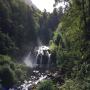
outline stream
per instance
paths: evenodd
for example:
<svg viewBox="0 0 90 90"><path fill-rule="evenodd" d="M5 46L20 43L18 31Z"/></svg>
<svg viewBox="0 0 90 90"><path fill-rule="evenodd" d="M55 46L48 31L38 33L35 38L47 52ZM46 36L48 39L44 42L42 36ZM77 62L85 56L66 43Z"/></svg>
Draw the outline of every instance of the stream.
<svg viewBox="0 0 90 90"><path fill-rule="evenodd" d="M26 66L31 68L35 68L37 69L33 69L32 73L33 73L29 78L28 80L24 80L24 82L19 86L15 89L16 88L12 89L8 89L11 90L33 90L33 88L34 88L40 83L45 80L51 79L52 75L53 77L53 79L56 73L56 72L54 69L55 73L54 71L53 73L49 70L52 69L52 66L53 68L55 63L56 65L55 55L52 53L50 51L48 46L41 46L34 50L34 53L29 52L27 56L25 57L24 62Z"/></svg>
<svg viewBox="0 0 90 90"><path fill-rule="evenodd" d="M28 81L27 80L24 80L24 83L18 87L17 90L31 90L36 87L37 84L46 79L47 77L46 73L42 73L36 70L33 71L34 74L36 75L31 76ZM36 76L37 75L37 76Z"/></svg>
<svg viewBox="0 0 90 90"><path fill-rule="evenodd" d="M24 80L24 82L19 86L15 88L9 89L10 90L31 90L35 89L38 85L39 84L45 80L51 80L52 76L54 78L57 73L57 71L53 72L51 70L51 72L48 70L42 69L44 70L33 70L33 74L30 76L28 80Z"/></svg>

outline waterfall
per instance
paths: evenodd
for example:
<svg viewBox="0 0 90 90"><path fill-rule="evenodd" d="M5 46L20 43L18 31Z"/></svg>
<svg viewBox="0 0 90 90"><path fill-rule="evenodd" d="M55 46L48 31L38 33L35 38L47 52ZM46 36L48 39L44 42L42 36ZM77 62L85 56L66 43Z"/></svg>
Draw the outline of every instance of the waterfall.
<svg viewBox="0 0 90 90"><path fill-rule="evenodd" d="M50 68L51 66L52 68L52 61L55 65L55 59L56 61L55 56L53 53L51 53L48 46L40 46L37 48L35 48L35 50L30 51L26 57L24 58L24 62L26 65L27 66L34 69L31 70L33 70L29 80L25 80L24 83L22 83L18 88L17 86L18 90L29 90L30 89L31 90L32 86L34 86L41 82L42 81L46 79L50 79L49 74L52 74L49 72Z"/></svg>
<svg viewBox="0 0 90 90"><path fill-rule="evenodd" d="M50 62L50 57L51 55L49 51L49 47L47 46L41 46L36 50L37 52L36 60L37 58L36 62L37 60L37 66L40 67L40 68L45 66L46 68L46 66L49 67L50 65L49 66Z"/></svg>
<svg viewBox="0 0 90 90"><path fill-rule="evenodd" d="M51 54L48 54L48 67L49 69L51 62L50 64L51 58Z"/></svg>
<svg viewBox="0 0 90 90"><path fill-rule="evenodd" d="M49 68L51 65L51 61L52 63L51 58L51 53L48 46L39 46L37 49L36 47L34 52L29 52L29 54L25 57L24 62L27 66L33 68L34 67L45 68Z"/></svg>

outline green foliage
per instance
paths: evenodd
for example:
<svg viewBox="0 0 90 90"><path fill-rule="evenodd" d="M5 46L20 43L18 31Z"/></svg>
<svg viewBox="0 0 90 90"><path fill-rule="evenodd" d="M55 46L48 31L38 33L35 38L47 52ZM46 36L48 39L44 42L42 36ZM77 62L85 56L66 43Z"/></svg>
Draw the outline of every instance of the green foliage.
<svg viewBox="0 0 90 90"><path fill-rule="evenodd" d="M0 78L2 86L6 87L7 88L11 87L15 84L16 80L14 69L15 69L14 64L10 57L8 56L0 55Z"/></svg>
<svg viewBox="0 0 90 90"><path fill-rule="evenodd" d="M41 83L37 89L38 90L57 90L54 85L52 81L46 80L48 81L45 81L41 82Z"/></svg>
<svg viewBox="0 0 90 90"><path fill-rule="evenodd" d="M17 80L23 81L27 76L26 75L27 68L24 65L18 64L10 57L22 58L22 56L27 53L26 52L30 51L30 49L36 45L37 45L37 39L38 35L41 40L42 40L44 44L48 44L49 40L50 40L50 43L51 53L55 55L57 59L57 64L60 68L60 72L63 76L63 77L68 79L63 86L61 86L60 90L89 90L90 88L90 84L89 86L90 80L90 52L90 36L89 32L90 28L90 0L80 0L82 1L76 0L55 0L56 4L60 2L68 2L69 6L65 8L64 14L62 8L57 9L55 8L51 14L46 12L46 10L42 13L37 9L31 6L31 7L26 4L20 0L0 0L0 54L3 54L1 55L0 56L0 78L2 86L9 88L10 87L17 83ZM38 90L56 90L52 82L50 81L46 81L41 83L41 84L38 88ZM54 35L52 40L51 41L52 35Z"/></svg>
<svg viewBox="0 0 90 90"><path fill-rule="evenodd" d="M36 40L37 35L39 28L39 19L41 16L41 12L37 9L38 10L34 9L36 8L30 7L22 1L20 0L0 0L0 54L6 54L11 55L15 57L17 57L17 55L22 56L23 56L24 53L28 51L28 47L32 47L32 44L36 44L37 43Z"/></svg>
<svg viewBox="0 0 90 90"><path fill-rule="evenodd" d="M0 53L3 54L7 54L7 52L9 56L11 54L12 56L12 52L17 48L15 48L15 44L8 35L9 34L5 34L0 31Z"/></svg>
<svg viewBox="0 0 90 90"><path fill-rule="evenodd" d="M88 0L84 0L80 1L76 0L70 1L72 0L66 0L69 1L69 8L65 11L62 19L58 26L54 35L53 41L52 39L53 45L51 42L51 46L54 45L53 50L55 46L56 47L58 48L55 50L57 57L57 63L60 68L60 73L65 77L63 78L67 78L67 79L64 85L61 86L60 90L89 90L90 88L90 84L89 80L90 76L89 77L90 73L89 69L90 63L90 37L89 39L90 35L89 32L90 26L87 25L90 24L90 19L89 22L87 18L90 18L90 14L88 10L90 9L90 1ZM58 40L58 35L60 35L60 37ZM58 4L58 2L60 0L56 0ZM58 43L58 44L55 42L56 40ZM88 2L89 4L86 3Z"/></svg>
<svg viewBox="0 0 90 90"><path fill-rule="evenodd" d="M61 17L62 19L63 12L64 11L60 10L60 13L58 9L54 8L53 13L49 14L51 13L48 13L45 9L44 12L43 11L42 15L40 19L40 25L39 36L41 40L43 43L48 45L48 44L51 39L53 35L53 33L56 29L56 26L57 28L59 21L60 23Z"/></svg>
<svg viewBox="0 0 90 90"><path fill-rule="evenodd" d="M22 82L26 77L27 68L23 65L22 65L15 63L15 59L14 61L11 57L3 55L0 55L0 81L1 79L0 83L3 87L8 88L14 87L12 86L18 83L18 81Z"/></svg>
<svg viewBox="0 0 90 90"><path fill-rule="evenodd" d="M15 84L16 80L14 71L7 65L2 65L4 66L0 67L0 76L1 82L4 87L9 88L13 86Z"/></svg>
<svg viewBox="0 0 90 90"><path fill-rule="evenodd" d="M73 80L69 80L71 79L67 80L66 80L65 84L61 86L59 90L89 90L90 88L90 84L89 86L90 83L86 81Z"/></svg>
<svg viewBox="0 0 90 90"><path fill-rule="evenodd" d="M21 60L22 56L26 54L26 52L30 51L30 48L34 47L34 45L37 45L37 41L36 43L37 38L37 34L39 30L40 26L39 24L39 20L42 14L41 13L39 10L31 6L29 6L24 2L21 0L0 0L0 80L1 80L0 84L5 87L7 88L11 87L15 84L16 84L21 81L23 81L26 77L27 79L26 73L27 75L27 69L24 65L20 64L17 64L17 61L20 60ZM12 59L14 58L18 58L16 60Z"/></svg>
<svg viewBox="0 0 90 90"><path fill-rule="evenodd" d="M22 68L17 69L16 67L15 72L17 80L21 81L20 82L24 80L25 79L25 75L24 77L25 74L25 71L23 70L20 69Z"/></svg>
<svg viewBox="0 0 90 90"><path fill-rule="evenodd" d="M57 48L58 47L54 44L56 43L53 43L52 39L50 42L50 49L52 52L56 50Z"/></svg>

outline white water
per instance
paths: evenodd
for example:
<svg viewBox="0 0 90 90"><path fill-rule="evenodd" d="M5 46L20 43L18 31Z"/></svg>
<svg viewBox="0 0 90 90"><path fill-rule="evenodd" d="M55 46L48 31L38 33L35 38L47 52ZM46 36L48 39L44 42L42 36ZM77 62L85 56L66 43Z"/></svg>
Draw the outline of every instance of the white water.
<svg viewBox="0 0 90 90"><path fill-rule="evenodd" d="M37 54L43 54L43 50L49 50L49 47L47 46L39 46L38 49L39 50L35 50L39 53Z"/></svg>
<svg viewBox="0 0 90 90"><path fill-rule="evenodd" d="M44 57L43 59L43 55L45 55L45 53L48 58L47 66L45 67L49 67L50 61L50 57L51 55L48 50L49 50L49 47L47 46L39 46L37 50L35 51L37 52L36 61L38 64L38 57L40 61L40 66L39 64L40 68L44 65L42 64ZM39 56L40 56L40 57L39 58ZM37 66L38 66L38 65L37 64Z"/></svg>
<svg viewBox="0 0 90 90"><path fill-rule="evenodd" d="M48 52L49 48L48 46L39 46L36 50L35 48L36 57L32 58L32 55L30 51L29 54L24 58L24 62L26 66L32 68L37 66L37 62L39 62L37 60L39 55L41 54L40 63L40 67L42 67L42 62L43 60L42 55L44 55L44 50L46 50L46 53L48 57L48 63L47 67L49 67L50 61L50 53Z"/></svg>
<svg viewBox="0 0 90 90"><path fill-rule="evenodd" d="M51 57L50 59L51 55L51 54L48 53L48 68L50 67Z"/></svg>
<svg viewBox="0 0 90 90"><path fill-rule="evenodd" d="M31 76L32 80L27 81L25 80L23 84L18 87L19 90L28 90L29 87L30 89L31 90L32 90L32 87L35 86L40 82L46 79L47 77L47 75L42 75L45 73L41 73L38 71L36 71L36 70L32 72L39 74L40 73L40 74L39 78L37 80L35 76Z"/></svg>

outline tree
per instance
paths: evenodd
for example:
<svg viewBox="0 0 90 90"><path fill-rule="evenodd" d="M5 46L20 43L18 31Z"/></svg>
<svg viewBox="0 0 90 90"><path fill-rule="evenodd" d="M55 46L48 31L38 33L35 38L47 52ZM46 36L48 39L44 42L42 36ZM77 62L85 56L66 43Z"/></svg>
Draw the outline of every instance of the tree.
<svg viewBox="0 0 90 90"><path fill-rule="evenodd" d="M2 66L4 67L0 68L0 74L1 82L2 86L8 89L14 85L16 81L15 80L15 73L6 65L7 66Z"/></svg>
<svg viewBox="0 0 90 90"><path fill-rule="evenodd" d="M56 51L58 64L61 70L62 75L67 78L69 79L72 78L77 81L78 81L77 78L83 78L80 80L84 82L85 80L88 81L89 76L88 78L89 73L88 68L87 68L90 63L89 60L90 56L89 55L90 50L89 47L90 49L89 45L90 47L89 41L90 43L89 38L90 40L89 35L89 26L86 25L89 24L89 20L90 16L87 14L89 13L88 10L90 8L86 8L89 7L87 3L89 1L87 0L88 1L81 0L83 1L73 0L73 1L69 1L70 5L68 9L68 10L65 11L63 17L56 30L58 32L56 33L61 33L61 40L57 38L58 34L56 36L54 35L55 38L53 38L54 47L56 48L55 51ZM64 47L61 46L64 45ZM67 90L69 89L64 89ZM80 83L81 85L81 82Z"/></svg>

